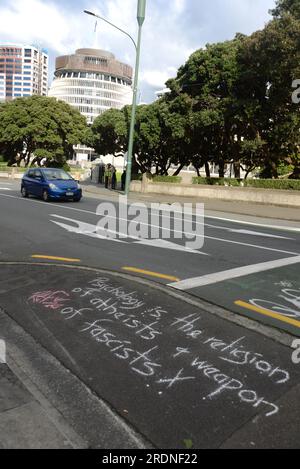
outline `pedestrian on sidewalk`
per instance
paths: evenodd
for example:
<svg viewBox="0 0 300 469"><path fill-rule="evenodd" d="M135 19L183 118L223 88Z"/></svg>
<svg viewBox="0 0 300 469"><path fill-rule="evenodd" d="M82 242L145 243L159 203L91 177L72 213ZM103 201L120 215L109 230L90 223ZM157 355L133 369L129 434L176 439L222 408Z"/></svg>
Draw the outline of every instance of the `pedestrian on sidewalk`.
<svg viewBox="0 0 300 469"><path fill-rule="evenodd" d="M99 184L103 184L104 180L105 170L105 164L101 161L99 165L99 173L98 182Z"/></svg>
<svg viewBox="0 0 300 469"><path fill-rule="evenodd" d="M116 169L112 164L111 171L112 175L112 179L111 186L112 190L116 190L117 177L116 174Z"/></svg>
<svg viewBox="0 0 300 469"><path fill-rule="evenodd" d="M124 170L121 177L121 190L124 191L125 191L126 179L126 169L124 169Z"/></svg>
<svg viewBox="0 0 300 469"><path fill-rule="evenodd" d="M105 173L105 188L107 189L111 186L112 172L111 168L111 164L109 164L106 166Z"/></svg>

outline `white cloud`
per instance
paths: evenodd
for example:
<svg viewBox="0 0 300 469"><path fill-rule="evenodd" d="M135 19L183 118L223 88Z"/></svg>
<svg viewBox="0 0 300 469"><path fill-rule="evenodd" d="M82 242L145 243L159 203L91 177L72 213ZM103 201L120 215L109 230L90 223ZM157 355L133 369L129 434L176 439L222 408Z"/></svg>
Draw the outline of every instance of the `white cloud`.
<svg viewBox="0 0 300 469"><path fill-rule="evenodd" d="M262 26L267 19L267 12L274 4L274 0L181 0L148 0L146 18L143 30L141 69L141 85L143 96L147 95L147 99L153 98L153 88L162 88L167 79L176 75L176 69L186 61L190 53L208 43L232 38L236 31L250 33ZM83 9L94 11L99 6L98 13L127 31L135 38L137 31L136 10L137 0L103 0L97 3L93 0L69 0L62 2L58 0L7 0L0 7L0 41L4 42L38 44L51 50L57 55L71 53L81 47L95 47L110 50L119 59L134 66L135 50L129 39L113 28L100 20L98 20L97 34L94 33L95 19L83 14ZM54 57L51 57L50 63L54 64Z"/></svg>
<svg viewBox="0 0 300 469"><path fill-rule="evenodd" d="M4 6L0 8L0 15L1 19L0 28L0 35L13 42L30 43L34 42L39 43L44 46L50 46L55 49L65 53L67 50L67 40L69 32L69 27L67 22L59 10L54 4L42 2L39 0L14 0L11 6Z"/></svg>
<svg viewBox="0 0 300 469"><path fill-rule="evenodd" d="M141 80L150 86L155 88L159 88L164 87L165 84L168 79L176 76L177 69L172 67L168 67L166 71L154 70L146 70L142 72L141 76Z"/></svg>

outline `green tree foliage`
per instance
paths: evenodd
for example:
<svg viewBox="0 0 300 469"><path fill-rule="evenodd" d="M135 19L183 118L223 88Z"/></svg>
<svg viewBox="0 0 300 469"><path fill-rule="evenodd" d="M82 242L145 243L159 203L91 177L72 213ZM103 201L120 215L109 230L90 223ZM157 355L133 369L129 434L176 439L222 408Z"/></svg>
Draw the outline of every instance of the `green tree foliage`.
<svg viewBox="0 0 300 469"><path fill-rule="evenodd" d="M127 150L127 131L124 113L120 110L114 109L110 109L97 117L94 122L91 129L92 133L91 144L98 154L103 155L111 154L115 156L123 155Z"/></svg>
<svg viewBox="0 0 300 469"><path fill-rule="evenodd" d="M205 166L207 177L210 177L210 162L218 165L220 178L224 177L226 163L233 165L235 177L240 178L240 169L246 170L246 179L250 172L259 168L263 177L276 178L284 165L294 169L291 177L300 177L300 117L299 106L292 101L293 81L300 78L300 0L278 0L272 13L274 18L264 28L248 37L238 33L233 40L209 45L195 52L179 70L176 78L166 82L171 92L149 106L140 106L137 111L134 147L134 166L143 172L155 170L157 175L167 175L173 164L178 167L176 176L185 165L193 164L199 175L201 167ZM128 105L121 111L108 111L95 122L93 129L96 146L103 154L127 152L131 109Z"/></svg>
<svg viewBox="0 0 300 469"><path fill-rule="evenodd" d="M271 14L276 18L282 18L284 15L289 14L295 17L300 18L300 4L299 0L277 0L275 9L271 10Z"/></svg>
<svg viewBox="0 0 300 469"><path fill-rule="evenodd" d="M66 103L52 98L36 96L25 98L20 98L0 105L0 152L8 163L10 165L17 163L18 165L23 161L27 167L30 164L40 164L43 159L46 159L46 165L63 166L67 159L73 157L73 146L79 143L84 143L88 138L88 130L85 118L75 109L70 106Z"/></svg>
<svg viewBox="0 0 300 469"><path fill-rule="evenodd" d="M294 80L300 77L300 20L290 14L284 14L272 21L261 31L255 33L244 41L238 52L239 76L237 95L243 102L247 117L244 122L256 137L265 143L264 147L263 164L264 168L263 177L277 177L277 167L283 162L295 165L295 175L298 171L300 135L300 120L299 105L292 103L292 84ZM261 158L258 151L258 163L262 163ZM279 2L278 5L282 7L285 2Z"/></svg>

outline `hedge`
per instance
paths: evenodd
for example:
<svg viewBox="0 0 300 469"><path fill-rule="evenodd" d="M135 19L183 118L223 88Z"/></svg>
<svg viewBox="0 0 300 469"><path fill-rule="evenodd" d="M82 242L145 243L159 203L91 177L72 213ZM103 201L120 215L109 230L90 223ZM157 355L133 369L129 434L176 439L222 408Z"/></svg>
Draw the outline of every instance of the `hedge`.
<svg viewBox="0 0 300 469"><path fill-rule="evenodd" d="M177 176L154 176L153 178L153 182L156 183L161 183L159 182L166 183L181 183L182 178Z"/></svg>
<svg viewBox="0 0 300 469"><path fill-rule="evenodd" d="M136 181L141 181L143 176L142 174L132 174L131 180Z"/></svg>
<svg viewBox="0 0 300 469"><path fill-rule="evenodd" d="M195 177L193 180L193 184L204 185L216 185L220 186L241 187L249 187L267 189L292 190L300 190L300 180L278 179L250 179L246 180L238 179L212 178Z"/></svg>

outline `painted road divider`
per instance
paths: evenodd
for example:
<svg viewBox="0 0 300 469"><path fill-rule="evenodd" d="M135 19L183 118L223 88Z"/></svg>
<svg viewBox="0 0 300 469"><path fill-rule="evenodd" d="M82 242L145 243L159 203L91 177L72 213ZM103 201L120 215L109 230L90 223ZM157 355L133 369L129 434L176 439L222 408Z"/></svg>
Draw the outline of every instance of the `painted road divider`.
<svg viewBox="0 0 300 469"><path fill-rule="evenodd" d="M181 280L180 279L174 276L172 276L156 272L140 269L133 267L123 267L122 270L130 272L139 274L153 277L175 282L179 282Z"/></svg>
<svg viewBox="0 0 300 469"><path fill-rule="evenodd" d="M50 260L64 262L81 262L81 260L80 259L68 258L52 256L40 255L32 255L31 258L36 259L46 260Z"/></svg>
<svg viewBox="0 0 300 469"><path fill-rule="evenodd" d="M296 327L300 329L300 321L297 320L283 315L278 313L276 313L266 309L258 307L249 303L240 300L235 302L235 305L248 310L253 311L257 313L286 323Z"/></svg>

